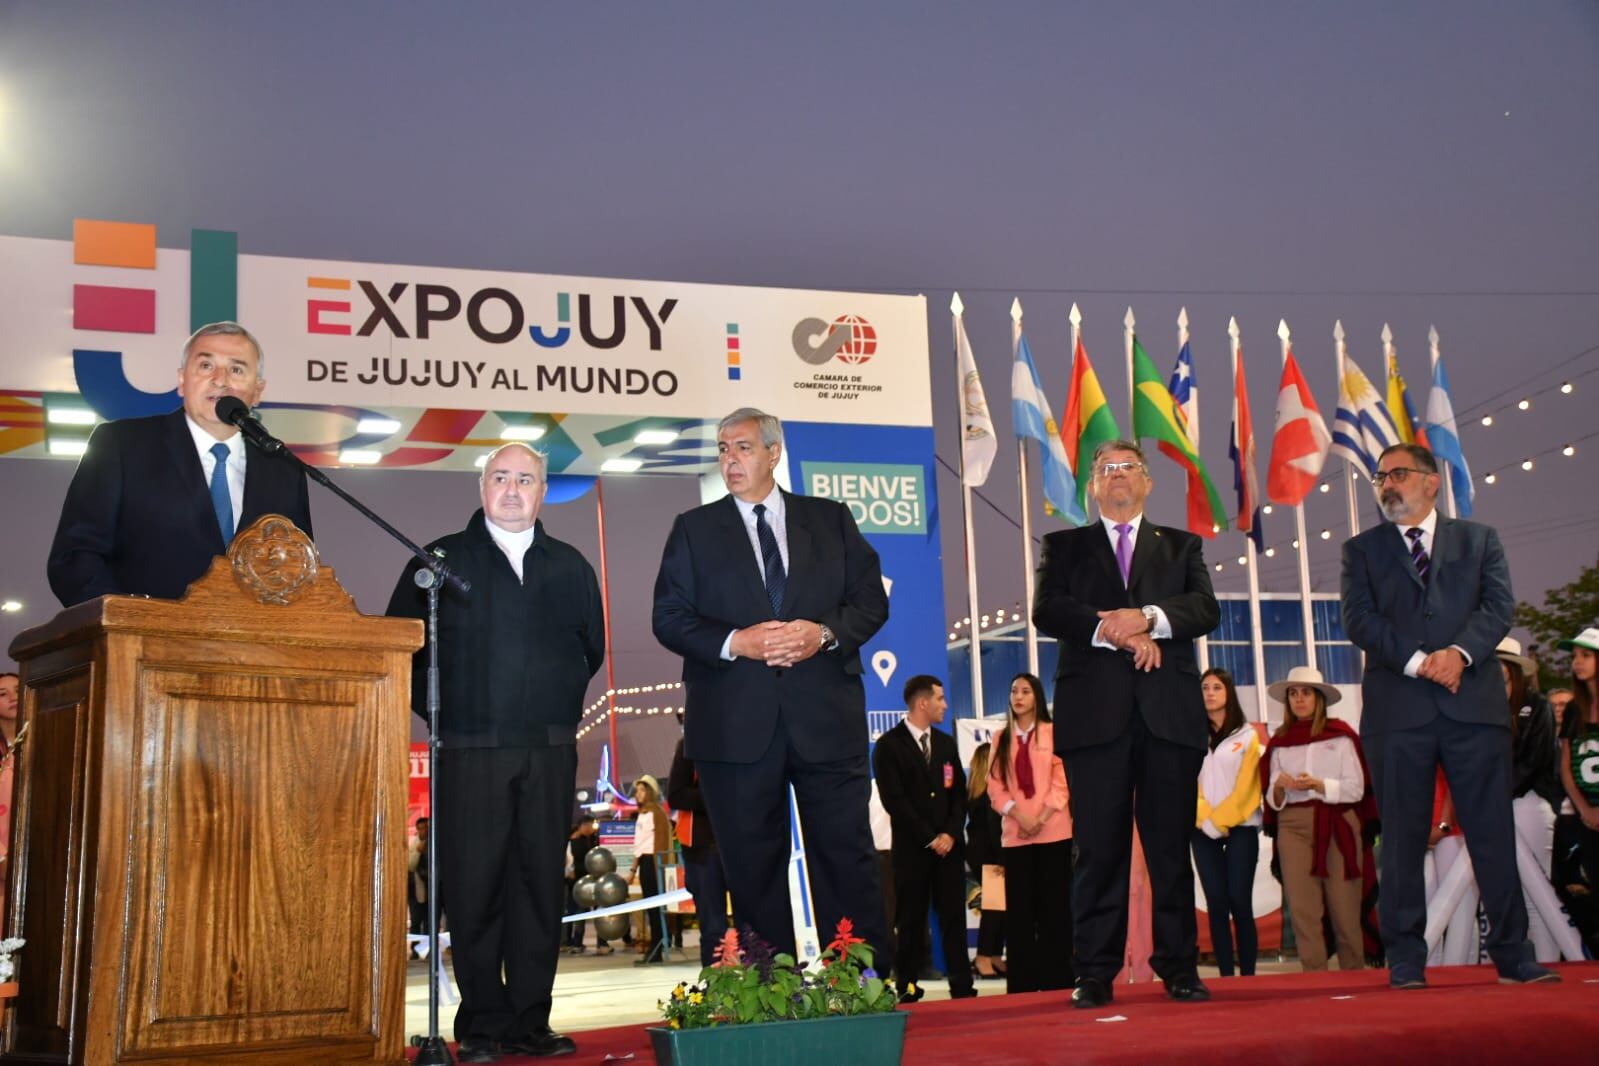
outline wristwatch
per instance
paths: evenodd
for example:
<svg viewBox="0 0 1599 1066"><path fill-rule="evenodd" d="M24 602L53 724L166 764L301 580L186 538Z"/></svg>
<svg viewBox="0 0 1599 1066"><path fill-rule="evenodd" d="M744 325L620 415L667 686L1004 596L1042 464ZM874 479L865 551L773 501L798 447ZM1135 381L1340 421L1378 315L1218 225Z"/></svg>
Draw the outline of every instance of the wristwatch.
<svg viewBox="0 0 1599 1066"><path fill-rule="evenodd" d="M825 624L819 624L820 644L821 650L832 651L838 646L838 641L836 636L829 626Z"/></svg>
<svg viewBox="0 0 1599 1066"><path fill-rule="evenodd" d="M1148 632L1152 633L1157 623L1158 615L1156 608L1150 605L1146 605L1141 608L1141 612L1145 618L1148 624Z"/></svg>

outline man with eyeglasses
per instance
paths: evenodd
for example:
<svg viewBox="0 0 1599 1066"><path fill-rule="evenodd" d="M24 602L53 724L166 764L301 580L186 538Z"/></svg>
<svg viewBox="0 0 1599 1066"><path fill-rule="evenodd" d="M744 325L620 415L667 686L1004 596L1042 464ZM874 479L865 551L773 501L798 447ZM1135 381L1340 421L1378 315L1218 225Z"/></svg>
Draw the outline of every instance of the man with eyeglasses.
<svg viewBox="0 0 1599 1066"><path fill-rule="evenodd" d="M1102 444L1095 452L1090 487L1102 521L1045 536L1032 618L1040 630L1060 641L1054 712L1055 746L1066 767L1074 813L1075 866L1072 887L1076 1008L1098 1008L1113 1001L1112 984L1122 967L1127 933L1132 829L1136 820L1152 887L1154 951L1150 962L1173 1000L1206 1001L1210 995L1197 973L1197 928L1189 847L1200 770L1208 743L1208 722L1202 701L1194 640L1215 628L1220 617L1198 535L1145 521L1142 508L1153 483L1138 445L1120 440Z"/></svg>
<svg viewBox="0 0 1599 1066"><path fill-rule="evenodd" d="M1404 990L1426 988L1426 910L1423 863L1430 833L1437 766L1444 770L1490 924L1486 945L1503 984L1558 982L1558 975L1535 962L1518 874L1511 800L1511 739L1502 675L1494 649L1511 628L1514 604L1507 561L1496 531L1482 524L1441 517L1435 507L1441 480L1433 453L1420 445L1398 444L1383 451L1373 480L1385 522L1344 542L1342 557L1342 619L1347 636L1366 656L1360 729L1382 820L1379 917L1392 988Z"/></svg>

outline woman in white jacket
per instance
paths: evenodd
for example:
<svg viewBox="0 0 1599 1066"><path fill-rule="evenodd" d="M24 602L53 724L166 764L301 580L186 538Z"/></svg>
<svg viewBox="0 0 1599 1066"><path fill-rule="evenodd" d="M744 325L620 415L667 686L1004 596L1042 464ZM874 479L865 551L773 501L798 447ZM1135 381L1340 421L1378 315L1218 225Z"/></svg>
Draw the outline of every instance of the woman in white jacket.
<svg viewBox="0 0 1599 1066"><path fill-rule="evenodd" d="M1191 846L1204 895L1214 952L1221 977L1234 976L1235 957L1239 974L1254 976L1258 946L1252 896L1259 851L1262 791L1259 763L1263 748L1256 730L1245 719L1231 674L1222 668L1211 668L1201 676L1201 691L1210 724L1210 749L1200 770L1196 824Z"/></svg>

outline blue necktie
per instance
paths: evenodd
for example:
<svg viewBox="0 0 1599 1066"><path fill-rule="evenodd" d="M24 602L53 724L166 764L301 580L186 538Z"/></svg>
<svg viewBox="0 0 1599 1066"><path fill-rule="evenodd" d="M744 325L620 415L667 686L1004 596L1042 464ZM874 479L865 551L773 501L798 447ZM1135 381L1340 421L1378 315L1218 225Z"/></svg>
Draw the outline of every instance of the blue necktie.
<svg viewBox="0 0 1599 1066"><path fill-rule="evenodd" d="M765 504L756 504L753 509L756 519L756 532L761 551L766 591L773 613L777 614L782 603L786 581L786 574L775 536L765 519L766 509Z"/></svg>
<svg viewBox="0 0 1599 1066"><path fill-rule="evenodd" d="M227 473L227 463L230 453L228 445L219 442L213 445L209 451L216 459L210 482L210 494L225 548L230 543L234 533L233 507Z"/></svg>

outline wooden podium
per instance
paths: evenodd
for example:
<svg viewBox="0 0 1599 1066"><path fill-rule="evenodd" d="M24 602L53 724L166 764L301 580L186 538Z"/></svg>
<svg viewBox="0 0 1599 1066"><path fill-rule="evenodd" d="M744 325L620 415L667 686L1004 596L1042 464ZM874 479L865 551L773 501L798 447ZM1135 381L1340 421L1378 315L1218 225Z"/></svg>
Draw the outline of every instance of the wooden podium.
<svg viewBox="0 0 1599 1066"><path fill-rule="evenodd" d="M23 683L7 930L27 940L18 958L19 993L6 1010L1 1063L176 1064L402 1063L404 1056L406 818L412 653L423 641L417 621L362 616L305 536L286 519L270 515L247 528L179 602L113 595L72 607L11 645Z"/></svg>

